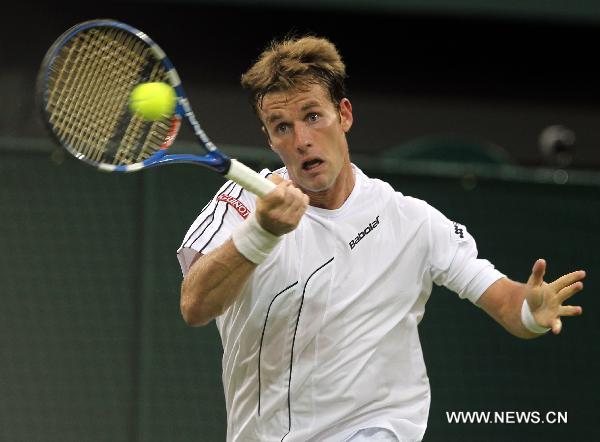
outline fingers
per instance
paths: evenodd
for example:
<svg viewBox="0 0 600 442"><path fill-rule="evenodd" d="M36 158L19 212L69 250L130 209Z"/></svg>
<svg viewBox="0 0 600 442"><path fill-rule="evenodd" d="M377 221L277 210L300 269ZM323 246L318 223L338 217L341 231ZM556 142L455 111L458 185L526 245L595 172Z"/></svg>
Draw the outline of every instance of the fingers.
<svg viewBox="0 0 600 442"><path fill-rule="evenodd" d="M289 216L295 218L299 214L303 214L308 204L309 200L308 196L304 194L301 190L293 187L290 191L292 195L292 200L289 205L287 205L282 213L285 216Z"/></svg>
<svg viewBox="0 0 600 442"><path fill-rule="evenodd" d="M560 306L558 313L559 316L553 319L551 323L551 327L552 331L557 336L562 330L563 323L560 317L563 316L577 316L582 314L582 308L579 306Z"/></svg>
<svg viewBox="0 0 600 442"><path fill-rule="evenodd" d="M270 209L281 206L286 208L293 204L297 199L301 199L302 192L297 188L294 185L291 180L285 180L273 173L269 178L273 182L277 182L277 187L266 195L260 198L263 207Z"/></svg>
<svg viewBox="0 0 600 442"><path fill-rule="evenodd" d="M296 218L298 214L303 214L308 204L309 197L299 189L292 185L287 187L286 192L285 204L283 205L282 216L285 217Z"/></svg>
<svg viewBox="0 0 600 442"><path fill-rule="evenodd" d="M566 306L560 306L558 313L559 316L552 321L551 328L553 333L557 335L562 331L563 324L560 316L577 316L581 315L583 311L581 306L572 306L568 305Z"/></svg>
<svg viewBox="0 0 600 442"><path fill-rule="evenodd" d="M534 265L528 283L532 288L528 297L528 303L531 298L531 305L537 305L536 310L536 320L541 324L546 324L551 327L553 334L559 334L562 330L563 324L561 318L563 316L577 316L582 314L582 310L581 306L562 305L563 302L583 289L583 283L581 280L585 278L587 272L580 270L564 275L549 284L543 282L546 266L546 262L542 259L538 259ZM540 302L536 304L536 300Z"/></svg>
<svg viewBox="0 0 600 442"><path fill-rule="evenodd" d="M558 301L562 304L566 300L582 290L584 286L582 282L578 281L559 290L557 294Z"/></svg>
<svg viewBox="0 0 600 442"><path fill-rule="evenodd" d="M578 316L582 314L582 307L578 306L574 306L568 305L566 306L561 306L559 310L559 316Z"/></svg>
<svg viewBox="0 0 600 442"><path fill-rule="evenodd" d="M272 173L266 178L276 184L278 184L284 181L284 180L280 175L276 173Z"/></svg>
<svg viewBox="0 0 600 442"><path fill-rule="evenodd" d="M576 287L580 287L575 291L571 295L583 288L583 284L578 282L585 278L587 272L580 270L562 276L549 284L555 292L560 292L566 288L580 284ZM564 298L565 300L568 296Z"/></svg>
<svg viewBox="0 0 600 442"><path fill-rule="evenodd" d="M528 284L532 286L538 286L542 284L546 269L546 261L543 259L539 259L535 261L535 262L532 268L532 272L528 280Z"/></svg>
<svg viewBox="0 0 600 442"><path fill-rule="evenodd" d="M297 226L308 205L309 199L306 195L289 180L284 180L276 174L269 176L273 182L278 182L277 187L272 191L263 197L257 200L256 216L258 221L263 228L274 234L279 236L294 230Z"/></svg>
<svg viewBox="0 0 600 442"><path fill-rule="evenodd" d="M552 332L556 335L557 335L561 332L562 328L562 322L560 318L557 318L553 321L552 326Z"/></svg>

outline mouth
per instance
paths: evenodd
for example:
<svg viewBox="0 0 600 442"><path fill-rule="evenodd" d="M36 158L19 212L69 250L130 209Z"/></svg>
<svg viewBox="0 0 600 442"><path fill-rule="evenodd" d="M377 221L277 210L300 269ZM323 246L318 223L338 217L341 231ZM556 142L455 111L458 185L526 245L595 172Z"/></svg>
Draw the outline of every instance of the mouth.
<svg viewBox="0 0 600 442"><path fill-rule="evenodd" d="M324 163L324 161L318 158L313 158L302 163L302 170L305 171L312 171L318 168L320 165Z"/></svg>

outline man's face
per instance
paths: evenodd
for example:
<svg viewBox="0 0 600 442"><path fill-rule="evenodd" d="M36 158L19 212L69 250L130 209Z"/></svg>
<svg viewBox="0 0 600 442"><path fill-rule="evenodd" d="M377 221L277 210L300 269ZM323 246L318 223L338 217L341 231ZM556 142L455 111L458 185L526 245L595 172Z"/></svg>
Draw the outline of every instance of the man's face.
<svg viewBox="0 0 600 442"><path fill-rule="evenodd" d="M352 108L349 100L344 99L340 102L339 111L333 104L327 91L320 85L312 85L306 89L293 91L268 93L264 97L260 111L260 118L263 123L263 129L267 134L271 148L280 156L287 168L291 180L302 189L311 192L322 192L333 187L343 167L350 165L346 135L352 124Z"/></svg>

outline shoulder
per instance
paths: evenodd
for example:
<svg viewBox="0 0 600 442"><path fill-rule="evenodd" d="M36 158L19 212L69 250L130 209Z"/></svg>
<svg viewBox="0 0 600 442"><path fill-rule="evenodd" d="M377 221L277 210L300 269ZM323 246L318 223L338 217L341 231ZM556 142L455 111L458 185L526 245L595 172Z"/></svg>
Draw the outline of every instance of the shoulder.
<svg viewBox="0 0 600 442"><path fill-rule="evenodd" d="M382 179L369 177L359 170L357 173L357 181L360 186L360 197L357 199L356 210L363 211L367 208L374 208L386 219L393 222L389 225L404 231L428 235L431 228L432 222L438 212L426 201L412 196L405 195L401 192L393 188L391 184Z"/></svg>
<svg viewBox="0 0 600 442"><path fill-rule="evenodd" d="M261 171L260 174L266 177L273 174L277 174L283 178L285 179L289 179L289 175L287 170L285 166L277 169L271 170L266 168Z"/></svg>
<svg viewBox="0 0 600 442"><path fill-rule="evenodd" d="M251 212L256 207L256 195L245 189L240 185L229 179L216 193L212 201L214 201L227 203L237 208L240 205L247 205ZM282 174L283 172L287 173L287 171L280 169L273 171L264 167L259 173L261 176L266 178L274 173Z"/></svg>
<svg viewBox="0 0 600 442"><path fill-rule="evenodd" d="M431 216L431 211L436 209L431 206L428 202L419 198L407 195L396 189L389 183L381 179L369 177L359 170L364 192L372 197L383 198L387 204L390 204L408 216L418 218Z"/></svg>

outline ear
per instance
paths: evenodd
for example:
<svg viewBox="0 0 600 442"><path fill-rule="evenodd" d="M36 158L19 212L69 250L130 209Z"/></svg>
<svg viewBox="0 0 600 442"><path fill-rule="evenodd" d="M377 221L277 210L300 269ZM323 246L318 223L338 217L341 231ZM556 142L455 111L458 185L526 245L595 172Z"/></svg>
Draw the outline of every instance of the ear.
<svg viewBox="0 0 600 442"><path fill-rule="evenodd" d="M339 106L340 122L343 131L347 133L350 129L353 123L352 105L349 99L343 98L340 102Z"/></svg>
<svg viewBox="0 0 600 442"><path fill-rule="evenodd" d="M268 144L271 149L273 149L271 140L267 130L263 124L261 127L261 130L265 136Z"/></svg>

